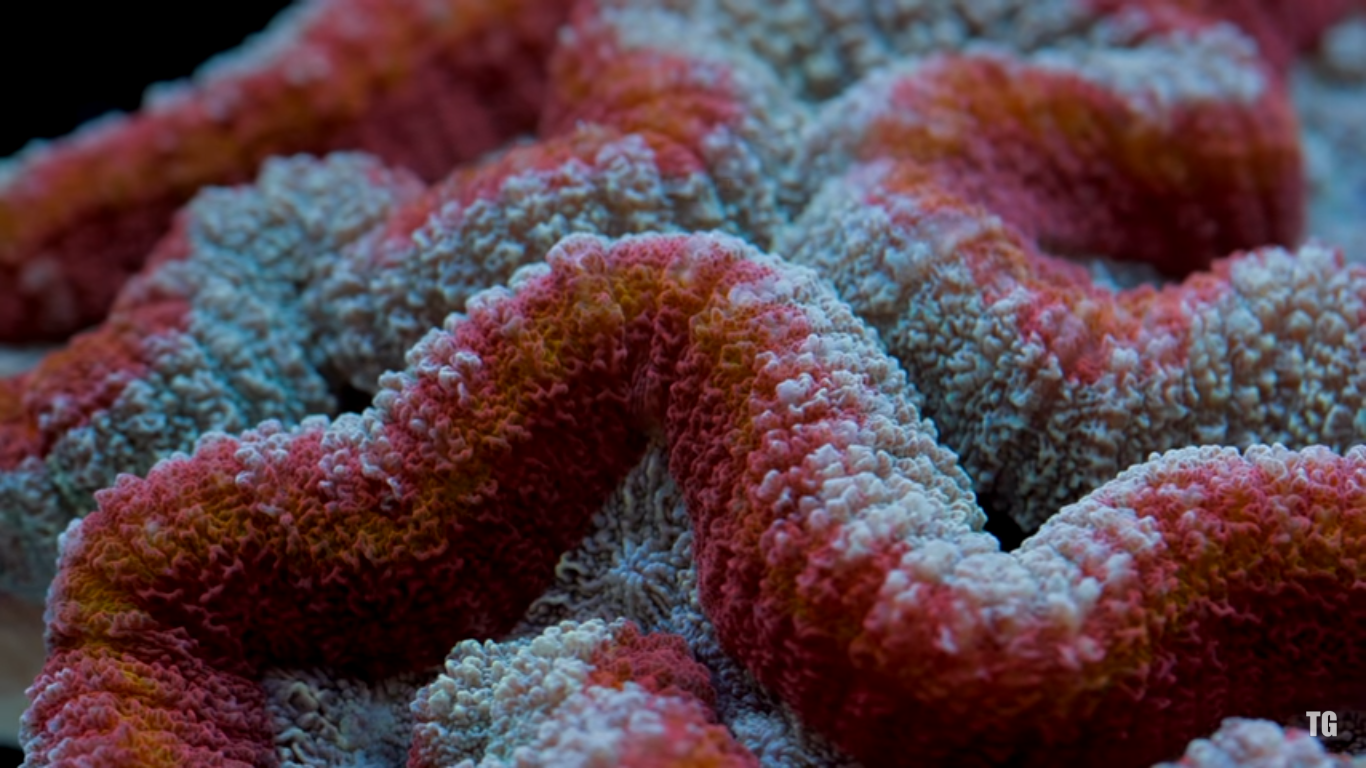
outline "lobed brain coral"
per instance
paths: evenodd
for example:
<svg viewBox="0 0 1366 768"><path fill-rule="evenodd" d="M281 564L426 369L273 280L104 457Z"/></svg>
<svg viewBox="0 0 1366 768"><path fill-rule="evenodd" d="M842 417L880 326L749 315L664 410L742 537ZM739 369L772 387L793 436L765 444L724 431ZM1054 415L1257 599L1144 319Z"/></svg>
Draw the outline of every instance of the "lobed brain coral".
<svg viewBox="0 0 1366 768"><path fill-rule="evenodd" d="M47 604L48 656L22 727L31 765L1142 764L1335 759L1285 722L1307 710L1363 708L1358 640L1366 631L1362 328L1366 275L1325 244L1302 241L1307 169L1288 82L1294 58L1352 10L1351 3L1009 2L411 2L316 0L291 11L264 37L151 100L146 109L9 161L0 188L0 339L37 341L103 320L0 388L0 589ZM983 527L1035 532L1011 552ZM318 160L274 154L362 148Z"/></svg>

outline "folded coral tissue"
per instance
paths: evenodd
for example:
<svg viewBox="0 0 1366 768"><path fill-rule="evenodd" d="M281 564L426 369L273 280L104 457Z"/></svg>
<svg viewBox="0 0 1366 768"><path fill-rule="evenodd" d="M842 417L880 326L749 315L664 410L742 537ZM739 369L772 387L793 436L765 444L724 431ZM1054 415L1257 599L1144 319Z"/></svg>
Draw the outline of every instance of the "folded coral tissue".
<svg viewBox="0 0 1366 768"><path fill-rule="evenodd" d="M18 736L30 766L599 766L1346 765L1366 741L1366 267L1366 9L1355 0L887 0L306 0L186 81L151 89L142 109L26 149L0 166L0 345L54 345L0 377L0 604L44 607L46 663L30 688Z"/></svg>

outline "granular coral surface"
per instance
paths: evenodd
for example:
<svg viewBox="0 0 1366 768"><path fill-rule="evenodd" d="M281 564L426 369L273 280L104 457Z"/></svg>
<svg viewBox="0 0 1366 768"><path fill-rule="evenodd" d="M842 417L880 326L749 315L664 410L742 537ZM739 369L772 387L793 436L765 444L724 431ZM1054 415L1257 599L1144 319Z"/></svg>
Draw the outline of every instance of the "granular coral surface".
<svg viewBox="0 0 1366 768"><path fill-rule="evenodd" d="M1366 362L1361 141L1363 10L1350 3L787 1L314 0L291 9L266 34L150 100L142 111L18 155L0 173L0 340L45 344L97 323L0 380L0 589L32 606L46 596L48 662L29 693L22 737L31 765L649 765L1334 764L1355 741L1307 737L1302 712L1366 710Z"/></svg>

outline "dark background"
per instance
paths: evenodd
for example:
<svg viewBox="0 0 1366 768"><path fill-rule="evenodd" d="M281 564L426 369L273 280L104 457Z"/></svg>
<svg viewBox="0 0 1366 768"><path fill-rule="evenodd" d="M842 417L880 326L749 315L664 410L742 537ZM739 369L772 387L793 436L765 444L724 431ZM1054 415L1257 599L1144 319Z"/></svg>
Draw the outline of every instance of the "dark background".
<svg viewBox="0 0 1366 768"><path fill-rule="evenodd" d="M88 120L112 110L131 111L139 105L144 88L151 83L182 78L213 54L236 47L248 35L261 29L287 3L282 0L227 0L177 3L154 0L134 2L65 3L9 3L0 22L0 91L4 101L0 113L0 157L8 157L32 138L56 138Z"/></svg>
<svg viewBox="0 0 1366 768"><path fill-rule="evenodd" d="M140 105L143 90L151 83L183 78L213 54L236 47L248 35L263 28L286 2L282 0L220 0L216 2L164 2L158 0L133 2L67 3L8 3L0 23L0 159L11 155L33 138L59 138L86 121L112 110L133 111ZM0 747L0 768L20 765L22 756L19 751Z"/></svg>

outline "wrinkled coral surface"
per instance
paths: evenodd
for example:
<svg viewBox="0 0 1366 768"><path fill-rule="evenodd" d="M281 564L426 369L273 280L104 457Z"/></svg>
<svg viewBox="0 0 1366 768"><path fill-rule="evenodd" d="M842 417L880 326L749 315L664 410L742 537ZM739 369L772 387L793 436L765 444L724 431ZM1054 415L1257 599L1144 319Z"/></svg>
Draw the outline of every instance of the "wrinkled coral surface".
<svg viewBox="0 0 1366 768"><path fill-rule="evenodd" d="M1324 180L1324 156L1350 155L1336 123L1307 152L1289 91L1297 55L1321 43L1335 82L1351 82L1352 2L1310 2L797 2L313 0L190 82L159 91L142 112L24 152L0 173L0 339L40 343L100 321L25 372L0 380L0 589L33 603L47 595L48 661L33 687L22 734L31 765L846 765L1334 763L1318 742L1280 725L1311 709L1366 710L1366 440L1366 274L1328 244L1301 241L1309 221L1353 202L1350 188ZM1010 553L984 527L1034 533ZM319 160L268 156L359 148Z"/></svg>

